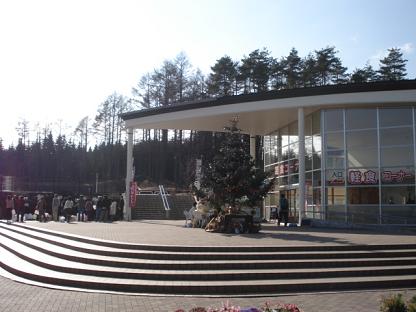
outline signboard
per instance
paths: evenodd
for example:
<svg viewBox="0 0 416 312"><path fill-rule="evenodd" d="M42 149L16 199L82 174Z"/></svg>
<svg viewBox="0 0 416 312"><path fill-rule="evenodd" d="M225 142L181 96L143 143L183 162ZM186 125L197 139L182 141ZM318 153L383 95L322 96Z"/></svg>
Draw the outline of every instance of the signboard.
<svg viewBox="0 0 416 312"><path fill-rule="evenodd" d="M137 183L133 181L134 182L130 182L130 192L129 205L130 207L134 207L136 206L137 188Z"/></svg>
<svg viewBox="0 0 416 312"><path fill-rule="evenodd" d="M397 184L406 183L413 184L414 182L414 171L409 168L393 168L390 170L384 170L381 175L382 183L389 184Z"/></svg>
<svg viewBox="0 0 416 312"><path fill-rule="evenodd" d="M327 173L327 181L329 185L343 185L345 182L344 172L343 170L339 170L336 169L332 170L328 170Z"/></svg>
<svg viewBox="0 0 416 312"><path fill-rule="evenodd" d="M378 172L375 171L370 169L367 170L363 169L354 169L348 171L348 183L352 185L365 185L378 184Z"/></svg>

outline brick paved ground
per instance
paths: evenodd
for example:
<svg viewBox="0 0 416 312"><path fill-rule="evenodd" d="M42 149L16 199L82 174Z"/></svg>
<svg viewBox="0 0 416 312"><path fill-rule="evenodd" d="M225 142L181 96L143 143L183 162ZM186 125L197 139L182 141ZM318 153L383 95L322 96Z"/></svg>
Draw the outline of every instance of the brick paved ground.
<svg viewBox="0 0 416 312"><path fill-rule="evenodd" d="M46 223L30 222L26 224L61 231L103 239L139 243L155 244L218 245L273 245L352 244L402 243L416 243L416 236L393 233L387 234L374 232L338 231L332 230L297 228L277 228L274 224L264 225L262 233L255 235L227 235L216 233L207 233L200 229L183 228L183 221L142 221L140 222L122 222L110 224L98 223L81 223L67 224L50 222ZM50 289L18 283L0 276L0 312L39 312L72 311L77 312L114 311L167 312L182 308L186 310L196 306L220 305L226 298L163 297L135 296L88 293ZM270 298L263 297L255 298L228 298L232 303L243 307L260 306L267 301L278 301L297 304L306 312L322 311L331 312L379 311L379 304L381 297L400 292L404 294L406 299L416 295L416 284L413 290L341 292L320 294L305 294L285 296Z"/></svg>
<svg viewBox="0 0 416 312"><path fill-rule="evenodd" d="M43 223L35 222L27 222L27 224L53 230L60 231L102 239L136 243L170 245L181 245L198 246L202 245L209 246L217 245L224 246L234 245L238 246L245 245L251 246L256 245L306 245L361 244L416 243L416 234L387 233L372 231L337 230L314 228L298 228L278 227L274 224L262 224L262 229L260 233L239 235L232 234L210 233L198 228L184 228L184 221L179 220L143 220L145 221L102 223L75 223L69 224L53 222Z"/></svg>
<svg viewBox="0 0 416 312"><path fill-rule="evenodd" d="M112 312L128 312L132 311L143 312L172 312L179 308L183 308L187 311L196 306L207 306L211 305L218 306L228 299L218 298L164 297L134 296L89 293L50 289L22 284L0 277L0 312L101 312L105 311ZM366 312L379 311L379 304L381 297L401 292L407 300L416 294L416 290L378 291L342 292L322 294L308 294L276 297L246 298L229 298L230 302L241 307L260 306L266 301L277 302L294 303L301 307L305 312Z"/></svg>

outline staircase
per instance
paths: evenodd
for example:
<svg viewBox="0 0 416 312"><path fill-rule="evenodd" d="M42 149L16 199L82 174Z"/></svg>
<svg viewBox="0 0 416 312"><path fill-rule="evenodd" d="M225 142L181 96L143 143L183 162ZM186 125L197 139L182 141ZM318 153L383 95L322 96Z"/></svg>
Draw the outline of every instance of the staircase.
<svg viewBox="0 0 416 312"><path fill-rule="evenodd" d="M11 276L27 283L59 288L120 293L160 295L235 296L260 295L272 295L285 293L314 292L325 291L416 287L416 244L384 245L282 246L248 246L238 247L147 245L142 245L98 240L59 232L54 232L30 226L0 222L0 273Z"/></svg>
<svg viewBox="0 0 416 312"><path fill-rule="evenodd" d="M164 209L161 197L158 195L137 195L136 207L132 211L132 219L157 220L165 219L166 217L165 209Z"/></svg>
<svg viewBox="0 0 416 312"><path fill-rule="evenodd" d="M149 220L161 220L166 219L166 214L160 194L159 195L138 194L136 206L132 211L132 218L138 220L138 219ZM194 200L192 196L188 194L178 194L176 195L169 195L166 197L168 201L170 209L169 214L169 219L173 220L177 220L184 219L183 210L189 210Z"/></svg>

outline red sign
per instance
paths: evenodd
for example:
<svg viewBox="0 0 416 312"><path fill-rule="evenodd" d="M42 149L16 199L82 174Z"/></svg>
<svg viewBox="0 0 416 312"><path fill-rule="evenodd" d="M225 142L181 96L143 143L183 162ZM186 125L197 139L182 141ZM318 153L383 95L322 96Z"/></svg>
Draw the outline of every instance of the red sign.
<svg viewBox="0 0 416 312"><path fill-rule="evenodd" d="M411 173L407 172L402 169L398 170L400 171L395 171L387 170L382 172L382 181L385 183L401 183L405 180L413 179L413 175Z"/></svg>
<svg viewBox="0 0 416 312"><path fill-rule="evenodd" d="M350 170L348 173L348 179L349 183L354 185L367 184L378 184L378 175L376 171L370 170L363 171L357 170Z"/></svg>
<svg viewBox="0 0 416 312"><path fill-rule="evenodd" d="M137 183L133 181L134 182L130 182L130 193L129 204L132 208L136 206L137 187Z"/></svg>

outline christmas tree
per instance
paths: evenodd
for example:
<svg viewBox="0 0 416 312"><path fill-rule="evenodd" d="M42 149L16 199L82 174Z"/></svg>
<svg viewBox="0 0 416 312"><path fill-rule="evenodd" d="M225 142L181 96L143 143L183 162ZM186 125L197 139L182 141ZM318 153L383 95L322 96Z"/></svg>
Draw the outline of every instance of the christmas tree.
<svg viewBox="0 0 416 312"><path fill-rule="evenodd" d="M253 207L259 203L264 197L273 185L274 179L268 179L268 175L261 169L255 168L255 164L248 151L247 136L242 134L240 130L237 126L238 120L232 120L229 127L224 127L228 132L221 144L218 152L214 157L212 161L204 167L203 186L211 191L213 195L210 197L210 201L214 206L218 208L227 204L232 207L245 206Z"/></svg>

